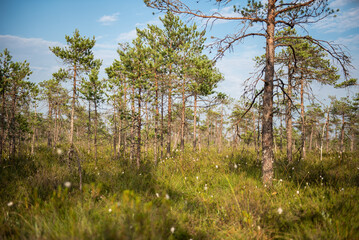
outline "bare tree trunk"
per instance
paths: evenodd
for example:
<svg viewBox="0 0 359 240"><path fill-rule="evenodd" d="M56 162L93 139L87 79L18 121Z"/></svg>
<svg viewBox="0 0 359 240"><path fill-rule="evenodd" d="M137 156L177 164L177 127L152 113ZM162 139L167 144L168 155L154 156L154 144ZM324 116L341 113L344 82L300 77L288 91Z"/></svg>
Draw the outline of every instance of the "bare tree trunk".
<svg viewBox="0 0 359 240"><path fill-rule="evenodd" d="M140 168L141 150L141 115L141 88L139 88L138 91L138 107L137 126L137 149L136 162L138 170Z"/></svg>
<svg viewBox="0 0 359 240"><path fill-rule="evenodd" d="M274 173L273 166L274 159L273 148L273 97L274 65L275 49L274 45L275 19L275 0L268 0L268 15L266 45L266 62L265 77L263 99L263 112L262 135L262 152L263 150L262 171L263 183L271 185Z"/></svg>
<svg viewBox="0 0 359 240"><path fill-rule="evenodd" d="M161 135L160 139L161 141L160 140L161 152L161 160L163 159L164 141L164 95L165 94L161 93Z"/></svg>
<svg viewBox="0 0 359 240"><path fill-rule="evenodd" d="M223 130L223 117L224 113L223 106L223 102L221 105L221 115L220 124L218 137L219 139L218 145L219 147L219 152L222 152L222 136L223 132L222 134Z"/></svg>
<svg viewBox="0 0 359 240"><path fill-rule="evenodd" d="M314 131L314 123L312 123L310 136L309 143L309 150L312 151L312 143Z"/></svg>
<svg viewBox="0 0 359 240"><path fill-rule="evenodd" d="M35 154L34 153L35 143L36 133L37 117L37 112L36 103L35 106L35 123L33 129L32 139L31 148L31 155Z"/></svg>
<svg viewBox="0 0 359 240"><path fill-rule="evenodd" d="M113 101L113 120L114 124L113 133L113 158L116 159L117 149L116 151L117 142L116 142L118 130L117 129L116 109L116 101L117 100L113 99L114 103Z"/></svg>
<svg viewBox="0 0 359 240"><path fill-rule="evenodd" d="M194 115L193 132L193 148L194 152L196 150L197 138L196 128L197 122L197 93L195 93L194 98Z"/></svg>
<svg viewBox="0 0 359 240"><path fill-rule="evenodd" d="M73 151L73 145L74 141L73 136L74 138L74 118L75 112L76 94L76 77L77 73L76 64L74 67L73 85L73 89L72 106L71 112L70 127L70 149L71 147Z"/></svg>
<svg viewBox="0 0 359 240"><path fill-rule="evenodd" d="M184 135L185 119L185 81L183 78L182 87L182 102L181 119L181 126L180 131L181 129L181 134L180 139L181 137L180 146L181 151L184 151Z"/></svg>
<svg viewBox="0 0 359 240"><path fill-rule="evenodd" d="M329 126L330 114L329 116L330 112L330 108L329 106L327 114L326 127L326 151L329 152Z"/></svg>
<svg viewBox="0 0 359 240"><path fill-rule="evenodd" d="M168 114L167 119L168 117L167 128L167 156L169 156L171 152L171 139L172 123L171 125L172 119L172 90L170 85L168 95ZM171 85L171 76L169 80L170 82L169 84Z"/></svg>
<svg viewBox="0 0 359 240"><path fill-rule="evenodd" d="M3 89L2 92L1 97L2 95L2 101L1 116L0 120L1 122L0 139L0 162L3 158L3 151L4 147L5 131L5 103L6 105L5 96L5 89Z"/></svg>
<svg viewBox="0 0 359 240"><path fill-rule="evenodd" d="M354 126L352 126L351 133L351 146L350 144L351 148L350 146L351 152L354 152L354 148L355 144L354 145L355 141L355 133Z"/></svg>
<svg viewBox="0 0 359 240"><path fill-rule="evenodd" d="M145 148L145 157L147 158L148 151L149 139L149 121L148 106L148 101L146 100L145 104L145 108L146 124L146 133Z"/></svg>
<svg viewBox="0 0 359 240"><path fill-rule="evenodd" d="M88 104L88 154L90 154L91 146L91 102L89 99Z"/></svg>
<svg viewBox="0 0 359 240"><path fill-rule="evenodd" d="M345 116L346 115L342 114L342 125L341 129L340 142L340 156L342 160L342 156L344 151L344 138L345 134L344 136L345 124Z"/></svg>
<svg viewBox="0 0 359 240"><path fill-rule="evenodd" d="M135 98L134 100L135 95L135 91L133 87L131 88L132 90L131 103L132 117L131 122L132 120L130 133L131 137L131 142L130 159L131 164L133 159L134 158L135 146L135 138L134 134L135 128Z"/></svg>
<svg viewBox="0 0 359 240"><path fill-rule="evenodd" d="M95 158L95 164L97 165L98 158L97 157L97 138L98 122L98 118L97 107L97 103L98 102L94 101L95 113L95 119L94 138L94 142Z"/></svg>
<svg viewBox="0 0 359 240"><path fill-rule="evenodd" d="M293 70L291 66L291 64L289 64L288 67L288 81L287 98L286 117L286 128L287 148L287 154L288 162L291 163L292 163L293 159L292 158L292 148L293 150L292 141L292 78Z"/></svg>
<svg viewBox="0 0 359 240"><path fill-rule="evenodd" d="M158 160L158 126L159 114L158 97L158 82L157 75L155 75L155 119L154 123L155 127L154 146L154 161L157 166Z"/></svg>
<svg viewBox="0 0 359 240"><path fill-rule="evenodd" d="M300 94L301 100L301 123L302 121L301 128L301 136L302 154L302 159L303 161L306 157L306 142L305 123L305 119L304 102L304 79L302 75L300 81L301 86L301 90Z"/></svg>
<svg viewBox="0 0 359 240"><path fill-rule="evenodd" d="M57 101L56 100L55 107L55 113L54 132L53 134L54 138L54 149L57 145L58 139L58 113L59 105Z"/></svg>

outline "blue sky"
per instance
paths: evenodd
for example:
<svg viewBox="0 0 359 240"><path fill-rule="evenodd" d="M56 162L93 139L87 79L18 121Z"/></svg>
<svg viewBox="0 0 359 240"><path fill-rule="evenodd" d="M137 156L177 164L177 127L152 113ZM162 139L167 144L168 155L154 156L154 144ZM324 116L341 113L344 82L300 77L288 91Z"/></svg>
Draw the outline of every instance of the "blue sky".
<svg viewBox="0 0 359 240"><path fill-rule="evenodd" d="M56 0L0 0L0 52L7 47L16 61L22 61L27 60L30 64L33 74L30 79L35 82L51 79L51 74L61 67L61 63L49 50L48 46L64 46L65 42L65 35L71 35L76 28L80 30L80 34L90 37L95 36L97 41L94 50L96 58L103 59L103 69L111 64L117 56L116 49L119 42L131 41L135 36L135 27L143 28L148 24L160 24L158 18L161 14L152 14L155 10L146 7L142 0ZM351 72L353 77L359 78L359 17L359 0L331 0L331 7L341 9L337 18L329 18L307 28L310 34L317 38L327 40L346 45L352 57L352 63L355 68ZM228 53L218 62L217 66L226 78L219 86L218 90L226 93L233 97L238 98L243 90L243 83L253 71L253 57L264 54L264 39L246 39L243 44L236 45L233 52ZM331 87L325 87L314 84L313 89L323 101L330 95L346 96L358 91L357 87L350 90L335 90ZM216 22L211 29L207 29L207 38L214 36L220 36L236 28L232 23ZM202 6L210 12L215 10L216 6L208 1L202 0ZM228 15L233 14L230 8L225 8L220 11ZM188 0L184 2L193 2L192 0Z"/></svg>

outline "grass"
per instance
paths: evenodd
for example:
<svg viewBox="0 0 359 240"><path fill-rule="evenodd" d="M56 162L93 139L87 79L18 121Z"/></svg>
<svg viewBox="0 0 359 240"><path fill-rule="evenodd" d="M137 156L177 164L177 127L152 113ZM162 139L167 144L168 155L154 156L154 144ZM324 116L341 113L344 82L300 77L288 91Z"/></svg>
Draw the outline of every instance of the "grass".
<svg viewBox="0 0 359 240"><path fill-rule="evenodd" d="M275 178L272 186L263 186L261 182L261 168L253 151L242 151L234 154L228 150L218 154L213 148L201 153L189 152L174 152L174 156L162 161L156 166L150 161L144 162L139 170L133 168L127 161L110 159L109 154L102 153L97 167L91 157L83 154L84 184L82 193L78 189L78 178L76 169L70 170L63 158L65 154L59 155L45 148L40 148L35 156L24 155L12 160L5 160L0 169L0 239L359 239L359 207L357 203L359 198L359 162L358 153L346 153L341 160L336 153L325 155L321 163L316 153L310 153L305 161L297 161L291 164L287 163L285 157L278 154L275 165ZM65 182L71 182L71 187L65 187Z"/></svg>

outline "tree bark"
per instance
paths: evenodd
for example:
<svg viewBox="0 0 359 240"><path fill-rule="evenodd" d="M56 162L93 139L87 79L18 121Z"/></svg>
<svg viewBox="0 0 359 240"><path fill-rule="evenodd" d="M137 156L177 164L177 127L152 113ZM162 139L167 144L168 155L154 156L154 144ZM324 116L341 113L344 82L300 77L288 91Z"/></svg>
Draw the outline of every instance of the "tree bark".
<svg viewBox="0 0 359 240"><path fill-rule="evenodd" d="M292 80L293 70L291 65L289 62L288 69L288 81L287 98L286 117L286 128L287 148L287 154L288 162L291 163L292 163L293 159L292 158L292 147L293 149L292 142Z"/></svg>
<svg viewBox="0 0 359 240"><path fill-rule="evenodd" d="M342 117L342 125L341 129L340 142L340 155L342 160L342 156L344 151L344 138L345 134L344 136L345 131L344 133L345 127L345 115L343 112Z"/></svg>
<svg viewBox="0 0 359 240"><path fill-rule="evenodd" d="M181 151L184 151L184 135L185 119L185 81L183 77L182 86L182 102L181 119L181 134L180 139L181 137L180 143L180 147Z"/></svg>
<svg viewBox="0 0 359 240"><path fill-rule="evenodd" d="M195 93L194 96L194 115L193 132L193 148L194 152L196 150L197 138L196 128L197 120L197 93Z"/></svg>
<svg viewBox="0 0 359 240"><path fill-rule="evenodd" d="M141 151L141 124L142 126L141 119L141 88L139 88L138 91L139 95L138 96L138 108L137 125L137 152L136 159L137 169L141 168L140 167Z"/></svg>
<svg viewBox="0 0 359 240"><path fill-rule="evenodd" d="M95 164L97 165L97 138L98 122L97 104L96 100L95 99L94 103L95 117L94 139L94 143L95 157Z"/></svg>
<svg viewBox="0 0 359 240"><path fill-rule="evenodd" d="M304 79L302 75L300 80L301 88L300 94L301 102L301 123L302 121L301 128L301 136L302 154L302 159L303 161L306 157L306 144L305 123L305 119L304 102Z"/></svg>
<svg viewBox="0 0 359 240"><path fill-rule="evenodd" d="M269 0L268 3L267 29L266 46L266 62L265 77L263 99L263 112L262 135L262 146L263 150L262 163L262 173L263 183L271 186L274 173L273 166L274 159L273 150L273 94L274 68L275 48L274 44L275 22L275 0Z"/></svg>
<svg viewBox="0 0 359 240"><path fill-rule="evenodd" d="M172 123L171 125L172 119L172 97L171 80L171 75L169 78L168 103L168 112L167 119L168 117L167 124L167 156L169 156L171 151L171 139Z"/></svg>

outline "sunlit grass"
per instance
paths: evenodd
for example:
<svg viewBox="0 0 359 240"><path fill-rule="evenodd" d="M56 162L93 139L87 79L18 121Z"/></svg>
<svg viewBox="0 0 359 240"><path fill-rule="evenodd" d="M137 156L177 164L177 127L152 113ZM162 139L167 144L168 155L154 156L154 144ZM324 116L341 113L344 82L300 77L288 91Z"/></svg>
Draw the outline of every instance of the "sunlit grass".
<svg viewBox="0 0 359 240"><path fill-rule="evenodd" d="M114 160L104 154L96 166L90 156L83 155L84 185L82 193L78 189L78 178L76 169L70 170L67 165L56 152L44 148L34 157L22 156L12 162L6 161L0 172L2 187L0 191L1 201L0 238L12 239L170 239L359 239L359 208L357 202L359 198L359 161L355 154L347 154L339 163L337 154L326 155L321 163L316 154L309 154L306 160L288 164L283 156L278 156L276 163L275 178L272 186L263 186L261 182L261 168L254 151L241 151L233 153L228 149L219 154L214 148L201 152L175 152L173 157L161 160L156 167L151 160L144 161L139 171L123 159Z"/></svg>

